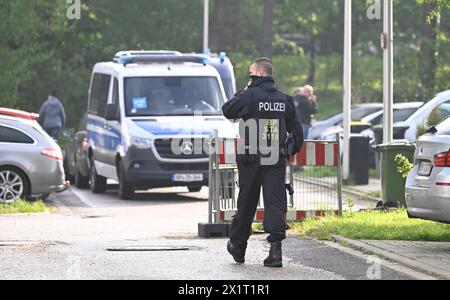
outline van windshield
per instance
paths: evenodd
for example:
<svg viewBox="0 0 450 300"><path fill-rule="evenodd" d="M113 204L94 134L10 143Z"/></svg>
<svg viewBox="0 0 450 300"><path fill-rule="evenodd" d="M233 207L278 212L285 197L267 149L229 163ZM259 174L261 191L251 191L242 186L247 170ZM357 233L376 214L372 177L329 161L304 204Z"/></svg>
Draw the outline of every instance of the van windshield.
<svg viewBox="0 0 450 300"><path fill-rule="evenodd" d="M224 102L223 96L218 81L215 77L127 77L124 82L126 115L131 117L150 116L184 116L197 114L210 115L222 115L221 109Z"/></svg>

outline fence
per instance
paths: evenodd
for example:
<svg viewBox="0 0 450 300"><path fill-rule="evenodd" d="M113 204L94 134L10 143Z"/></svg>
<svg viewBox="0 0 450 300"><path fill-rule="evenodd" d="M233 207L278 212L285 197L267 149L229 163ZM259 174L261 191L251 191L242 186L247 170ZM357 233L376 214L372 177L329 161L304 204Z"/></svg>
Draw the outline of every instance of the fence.
<svg viewBox="0 0 450 300"><path fill-rule="evenodd" d="M300 153L288 162L287 167L286 186L290 191L288 205L287 221L302 221L309 217L321 217L331 214L342 215L342 185L340 149L340 138L335 141L306 141ZM219 139L216 131L215 136L210 138L209 189L209 224L225 223L231 221L236 212L238 193L238 174L236 162L236 151L239 141L235 139ZM264 220L264 200L262 195L255 218L256 223Z"/></svg>

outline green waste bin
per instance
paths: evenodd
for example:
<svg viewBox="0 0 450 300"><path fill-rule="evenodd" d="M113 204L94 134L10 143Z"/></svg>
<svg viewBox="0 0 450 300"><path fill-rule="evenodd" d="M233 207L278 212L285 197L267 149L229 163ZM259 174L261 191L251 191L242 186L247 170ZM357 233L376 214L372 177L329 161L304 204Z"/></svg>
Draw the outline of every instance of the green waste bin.
<svg viewBox="0 0 450 300"><path fill-rule="evenodd" d="M397 165L395 158L398 154L405 156L412 164L414 161L415 146L408 142L397 142L399 143L377 145L377 150L380 154L381 174L383 205L391 207L406 207L405 192L405 188L406 178L403 178L401 174L398 173Z"/></svg>

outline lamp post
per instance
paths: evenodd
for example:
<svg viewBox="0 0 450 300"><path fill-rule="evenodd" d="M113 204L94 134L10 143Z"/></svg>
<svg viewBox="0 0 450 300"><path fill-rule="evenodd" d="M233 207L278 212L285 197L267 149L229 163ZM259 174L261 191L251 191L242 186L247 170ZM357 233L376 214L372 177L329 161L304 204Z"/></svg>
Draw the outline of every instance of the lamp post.
<svg viewBox="0 0 450 300"><path fill-rule="evenodd" d="M343 178L348 181L350 172L350 146L351 124L351 98L352 76L352 49L351 51L352 43L352 0L345 0L345 5L344 48L344 53L343 96L343 125L344 131L343 138L344 136L343 167Z"/></svg>

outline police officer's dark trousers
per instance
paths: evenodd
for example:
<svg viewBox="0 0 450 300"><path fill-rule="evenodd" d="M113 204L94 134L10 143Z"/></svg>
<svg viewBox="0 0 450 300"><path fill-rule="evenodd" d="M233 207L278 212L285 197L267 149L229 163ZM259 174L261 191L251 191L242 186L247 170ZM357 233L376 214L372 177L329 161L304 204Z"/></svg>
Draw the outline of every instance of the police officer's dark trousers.
<svg viewBox="0 0 450 300"><path fill-rule="evenodd" d="M286 238L286 227L287 198L285 186L286 168L286 160L281 158L276 165L261 165L261 158L256 158L255 162L244 162L245 156L238 155L239 185L240 189L237 206L238 211L233 219L230 231L230 240L232 244L241 249L245 249L252 230L252 226L260 197L261 185L263 188L263 192L265 212L264 227L265 232L269 233L268 242L280 242Z"/></svg>

